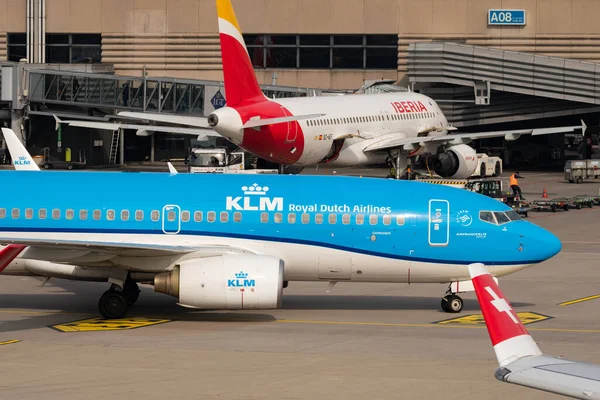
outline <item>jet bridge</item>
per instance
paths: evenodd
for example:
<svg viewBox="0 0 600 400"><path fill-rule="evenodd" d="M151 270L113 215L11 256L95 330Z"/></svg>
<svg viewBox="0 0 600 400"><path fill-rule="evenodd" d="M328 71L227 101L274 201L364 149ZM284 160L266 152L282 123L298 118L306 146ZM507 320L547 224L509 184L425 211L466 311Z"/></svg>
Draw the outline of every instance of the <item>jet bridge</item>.
<svg viewBox="0 0 600 400"><path fill-rule="evenodd" d="M446 42L410 43L408 50L408 79L412 88L439 100L449 120L457 127L502 123L600 112L600 64L570 59Z"/></svg>

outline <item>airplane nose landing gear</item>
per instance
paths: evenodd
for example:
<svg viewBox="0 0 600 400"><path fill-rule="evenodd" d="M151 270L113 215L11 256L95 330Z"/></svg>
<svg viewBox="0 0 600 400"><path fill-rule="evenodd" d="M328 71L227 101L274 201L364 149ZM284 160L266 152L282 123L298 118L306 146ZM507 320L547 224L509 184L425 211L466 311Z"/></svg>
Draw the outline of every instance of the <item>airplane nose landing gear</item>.
<svg viewBox="0 0 600 400"><path fill-rule="evenodd" d="M441 301L441 307L443 311L450 313L458 313L462 311L463 307L463 301L461 297L455 294L450 293L444 296Z"/></svg>

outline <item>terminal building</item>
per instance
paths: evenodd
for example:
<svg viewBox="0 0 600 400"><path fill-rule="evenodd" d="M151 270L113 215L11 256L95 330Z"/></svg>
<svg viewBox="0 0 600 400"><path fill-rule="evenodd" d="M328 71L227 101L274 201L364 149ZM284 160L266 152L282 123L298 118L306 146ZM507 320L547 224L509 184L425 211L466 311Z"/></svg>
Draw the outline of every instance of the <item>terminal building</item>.
<svg viewBox="0 0 600 400"><path fill-rule="evenodd" d="M501 139L478 144L487 151L501 153L508 163L560 163L566 157L590 157L596 142L594 131L600 110L600 26L595 22L600 12L600 1L588 0L232 0L258 79L270 96L300 96L338 92L397 90L401 87L423 92L441 103L450 122L462 130L514 129L535 126L577 125L582 118L592 128L585 140L575 135L522 139L506 145ZM219 105L219 96L223 93L215 0L8 0L0 3L0 60L2 64L2 120L24 136L32 153L64 157L67 148L72 158L82 155L90 165L183 157L190 139L161 134L141 137L132 132L118 133L63 127L57 132L52 114L94 120L124 110L206 115ZM397 83L395 89L386 84Z"/></svg>

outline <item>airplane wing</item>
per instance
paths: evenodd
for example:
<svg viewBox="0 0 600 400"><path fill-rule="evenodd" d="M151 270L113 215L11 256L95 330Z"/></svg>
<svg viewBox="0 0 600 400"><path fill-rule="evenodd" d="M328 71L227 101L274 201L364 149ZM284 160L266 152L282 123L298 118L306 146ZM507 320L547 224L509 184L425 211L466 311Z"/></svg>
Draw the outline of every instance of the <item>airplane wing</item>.
<svg viewBox="0 0 600 400"><path fill-rule="evenodd" d="M39 166L35 163L31 156L12 130L6 128L2 128L2 132L12 160L13 165L16 170L36 171L40 170Z"/></svg>
<svg viewBox="0 0 600 400"><path fill-rule="evenodd" d="M595 365L571 361L549 356L543 355L535 342L516 314L483 264L471 264L469 270L476 293L499 364L499 368L494 375L498 380L579 399L600 399L600 365Z"/></svg>
<svg viewBox="0 0 600 400"><path fill-rule="evenodd" d="M474 140L496 137L503 137L508 141L517 140L520 136L529 135L533 136L572 132L581 129L584 135L587 128L587 126L582 119L581 125L550 128L540 128L513 130L454 134L439 136L413 137L408 137L403 133L397 132L393 134L388 134L380 140L368 145L363 151L379 151L390 150L407 147L411 150L416 146L423 146L427 143L436 143L443 144L447 143L456 144L466 144Z"/></svg>
<svg viewBox="0 0 600 400"><path fill-rule="evenodd" d="M205 128L209 128L208 119L204 117L193 117L184 115L170 114L147 113L139 112L129 112L126 111L118 113L119 116L143 120L160 122L183 125L199 127Z"/></svg>
<svg viewBox="0 0 600 400"><path fill-rule="evenodd" d="M17 245L11 245L3 247L0 251L0 274L27 246Z"/></svg>

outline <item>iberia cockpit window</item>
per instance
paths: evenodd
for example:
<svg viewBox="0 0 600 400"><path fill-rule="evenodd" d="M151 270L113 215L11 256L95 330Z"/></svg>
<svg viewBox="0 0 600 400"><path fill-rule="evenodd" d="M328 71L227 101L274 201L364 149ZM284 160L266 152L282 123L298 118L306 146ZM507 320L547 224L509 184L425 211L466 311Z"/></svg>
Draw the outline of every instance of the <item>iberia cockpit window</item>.
<svg viewBox="0 0 600 400"><path fill-rule="evenodd" d="M514 221L521 220L521 218L517 212L513 211L500 212L496 211L492 212L493 211L480 211L479 216L481 221L497 225L502 225Z"/></svg>

